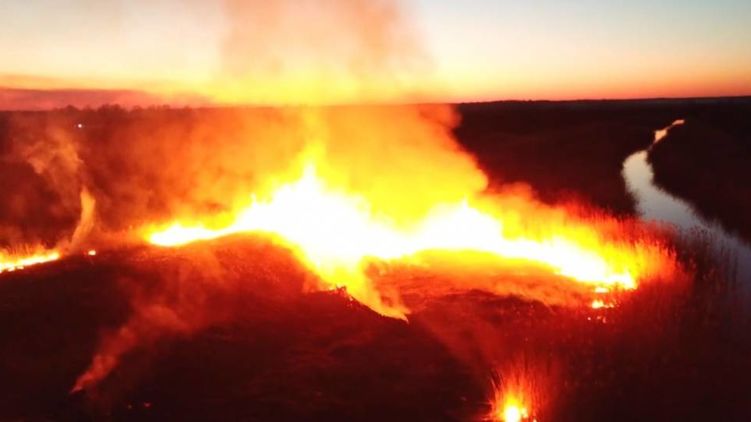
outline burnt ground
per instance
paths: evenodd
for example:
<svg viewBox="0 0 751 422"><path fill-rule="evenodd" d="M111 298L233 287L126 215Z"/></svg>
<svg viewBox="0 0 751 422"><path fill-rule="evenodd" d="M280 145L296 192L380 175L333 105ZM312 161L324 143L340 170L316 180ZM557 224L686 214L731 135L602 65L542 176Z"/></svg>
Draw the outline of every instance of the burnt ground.
<svg viewBox="0 0 751 422"><path fill-rule="evenodd" d="M239 238L175 251L139 248L99 253L96 257L77 257L0 276L0 420L477 420L487 413L493 372L502 380L520 376L534 383L534 411L539 420L748 420L751 414L746 392L751 391L751 342L748 315L734 299L734 287L720 265L709 260L706 245L697 240L681 243L681 259L696 270L688 283L660 284L640 289L615 309L598 311L551 308L537 303L473 291L433 297L405 322L383 318L338 292L302 293L311 276L285 251L258 239ZM505 103L460 106L463 122L456 134L491 175L491 183L522 182L531 184L543 200L552 203L570 200L572 193L582 200L625 216L634 210L619 173L625 156L650 144L654 130L698 110L716 107L713 101L696 102L652 101L643 102ZM95 388L71 394L72 387L103 342L135 319L136 346L127 350L112 373ZM170 323L138 315L154 306L168 311Z"/></svg>

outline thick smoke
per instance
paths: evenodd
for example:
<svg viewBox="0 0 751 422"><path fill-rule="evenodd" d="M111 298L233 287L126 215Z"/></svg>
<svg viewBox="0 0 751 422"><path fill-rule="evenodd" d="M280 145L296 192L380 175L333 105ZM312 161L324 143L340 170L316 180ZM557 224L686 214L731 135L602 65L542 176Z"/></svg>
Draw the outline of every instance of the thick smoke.
<svg viewBox="0 0 751 422"><path fill-rule="evenodd" d="M229 23L228 35L222 47L223 68L219 83L218 97L231 101L246 100L265 103L314 104L348 101L377 101L403 99L413 93L403 77L427 70L428 57L420 47L419 36L409 17L408 2L393 0L226 0Z"/></svg>
<svg viewBox="0 0 751 422"><path fill-rule="evenodd" d="M53 114L15 113L8 117L4 124L6 131L2 135L5 146L4 151L0 150L0 158L4 163L5 171L0 172L0 180L4 188L5 203L0 212L0 252L4 248L12 251L20 246L20 250L36 250L52 247L69 250L85 239L93 227L95 216L95 200L86 188L85 164L81 159L73 132L65 129L70 123Z"/></svg>
<svg viewBox="0 0 751 422"><path fill-rule="evenodd" d="M97 221L94 232L125 233L147 224L207 217L231 212L249 203L252 195L274 187L279 182L298 177L303 163L314 159L322 168L316 169L343 190L366 194L372 201L376 212L417 216L439 201L453 202L483 189L486 182L471 156L460 149L449 132L458 119L447 106L350 107L323 109L282 109L126 110L115 108L85 111L65 111L27 115L10 115L10 149L3 157L10 167L3 175L7 198L18 198L5 203L5 230L27 230L2 239L8 245L28 243L54 244L60 239L70 237L82 212L89 230L76 233L77 243L91 228L95 201ZM37 221L29 221L30 210L42 214ZM43 233L36 233L47 226L52 226Z"/></svg>
<svg viewBox="0 0 751 422"><path fill-rule="evenodd" d="M280 109L136 109L128 111L113 105L96 110L62 110L52 113L11 113L6 118L11 148L3 159L18 168L2 175L18 205L3 207L0 246L41 243L49 247L72 236L82 212L87 223L74 234L78 244L89 232L111 239L110 233L140 236L132 230L148 224L227 214L249 202L250 196L282 180L296 177L301 161L315 154L324 175L344 189L367 194L378 212L393 214L394 207L412 207L400 213L415 216L437 201L454 201L484 188L485 178L469 155L462 151L450 134L459 119L449 107L437 106L364 107L356 106L331 108L291 107ZM225 3L228 26L221 48L224 65L218 75L215 95L229 92L239 100L258 98L245 92L260 89L275 94L266 100L306 104L332 100L324 97L341 88L364 100L388 86L404 94L398 75L418 70L425 57L403 3L392 1L307 0L247 1L229 0ZM34 177L23 177L23 187L13 181L22 172L34 171ZM91 224L93 202L96 206L97 226ZM31 208L41 215L33 222L28 218Z"/></svg>

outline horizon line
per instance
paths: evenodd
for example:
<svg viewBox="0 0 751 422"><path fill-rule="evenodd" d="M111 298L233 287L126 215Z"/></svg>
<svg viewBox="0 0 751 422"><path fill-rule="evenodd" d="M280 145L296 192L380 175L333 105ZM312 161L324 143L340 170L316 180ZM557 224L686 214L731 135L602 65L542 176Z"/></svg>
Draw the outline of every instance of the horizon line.
<svg viewBox="0 0 751 422"><path fill-rule="evenodd" d="M392 100L351 102L305 103L262 102L232 103L213 101L198 94L185 93L165 97L173 97L172 102L167 98L163 101L157 101L165 96L138 89L128 88L55 88L49 89L0 86L0 112L51 111L69 108L80 109L96 109L106 106L118 106L125 109L150 108L182 108L205 109L238 108L293 108L316 107L378 106L421 105L477 105L499 103L575 103L598 102L642 102L659 101L674 102L724 100L738 101L751 100L751 93L724 95L675 96L617 97L582 97L558 99L542 98L527 98L511 97L485 98L481 99L409 101ZM39 101L40 106L3 107L3 94L8 92L59 95L63 94L118 95L131 95L142 98L131 101L109 101L103 98L96 105L88 104L84 105L71 103L63 105L64 100L58 101L62 104L51 106L44 106L44 101Z"/></svg>

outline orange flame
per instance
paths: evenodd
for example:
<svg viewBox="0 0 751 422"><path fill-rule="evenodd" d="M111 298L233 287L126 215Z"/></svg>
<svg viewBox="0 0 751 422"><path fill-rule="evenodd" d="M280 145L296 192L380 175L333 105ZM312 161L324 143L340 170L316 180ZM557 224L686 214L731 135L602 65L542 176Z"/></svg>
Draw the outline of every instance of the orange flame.
<svg viewBox="0 0 751 422"><path fill-rule="evenodd" d="M634 289L641 278L649 275L650 265L661 260L660 251L647 245L609 242L603 239L597 231L584 225L573 227L554 225L547 230L525 231L518 222L506 221L490 208L481 206L481 198L469 198L456 203L436 204L424 218L405 226L397 224L388 216L374 214L366 196L336 190L320 177L314 163L308 163L298 180L280 185L265 201L254 197L251 203L217 226L176 222L164 228L149 231L146 235L150 243L167 247L184 245L196 241L213 239L237 233L262 233L271 235L293 249L301 260L316 273L329 288L345 286L353 297L383 315L404 318L408 310L401 304L385 304L373 289L365 274L365 267L370 260L390 261L414 257L425 251L480 252L506 259L514 259L547 266L555 273L579 283L590 285L593 292ZM550 223L538 221L543 226Z"/></svg>
<svg viewBox="0 0 751 422"><path fill-rule="evenodd" d="M494 386L494 395L490 404L490 413L483 419L496 422L513 422L534 421L538 420L533 415L531 385L529 380L519 378L519 374L515 374L518 375L509 382L499 383L493 382Z"/></svg>
<svg viewBox="0 0 751 422"><path fill-rule="evenodd" d="M529 411L525 405L521 404L519 400L513 397L508 397L502 407L496 411L496 416L499 421L510 422L520 422L529 418Z"/></svg>
<svg viewBox="0 0 751 422"><path fill-rule="evenodd" d="M241 233L257 233L269 235L294 251L300 260L319 277L326 289L345 287L352 297L383 315L404 319L409 311L398 298L381 296L366 274L369 263L417 260L427 252L480 253L530 266L543 266L555 274L574 281L578 292L585 285L592 294L637 288L639 281L664 273L673 260L661 245L649 239L626 239L621 235L616 236L618 222L613 219L601 222L586 221L565 210L539 204L533 198L520 194L493 197L482 194L487 179L447 130L456 120L449 108L404 107L391 109L354 107L334 110L300 109L298 124L288 128L290 135L305 141L288 173L275 175L263 195L253 195L249 202L232 205L230 212L213 218L198 216L145 230L144 237L152 244L169 247Z"/></svg>
<svg viewBox="0 0 751 422"><path fill-rule="evenodd" d="M62 256L57 250L52 250L50 251L41 251L29 254L13 254L0 251L0 273L7 272L12 272L17 270L21 270L27 267L57 260Z"/></svg>
<svg viewBox="0 0 751 422"><path fill-rule="evenodd" d="M33 247L22 247L14 251L0 250L0 273L21 270L31 266L58 260L69 253L71 249L75 249L76 245L84 241L93 227L93 223L95 200L88 190L84 187L80 192L81 210L81 214L79 222L74 231L73 237L69 240L62 240L53 248L46 248L42 246ZM95 255L97 251L91 250L87 253L91 256Z"/></svg>

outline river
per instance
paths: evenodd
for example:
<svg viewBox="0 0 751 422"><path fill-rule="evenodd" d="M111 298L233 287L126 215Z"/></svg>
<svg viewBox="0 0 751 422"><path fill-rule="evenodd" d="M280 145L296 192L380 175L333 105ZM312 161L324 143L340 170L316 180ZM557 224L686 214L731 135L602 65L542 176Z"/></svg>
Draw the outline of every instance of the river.
<svg viewBox="0 0 751 422"><path fill-rule="evenodd" d="M706 220L686 201L667 192L654 184L653 179L653 170L647 159L650 147L628 156L623 165L622 174L626 182L628 189L637 202L637 211L643 220L666 223L675 227L682 233L686 233L697 230L709 234L715 254L727 253L737 267L737 277L747 292L751 286L751 245L735 235L724 230L717 222ZM661 141L673 127L683 124L684 120L678 120L667 127L656 131L653 145Z"/></svg>

